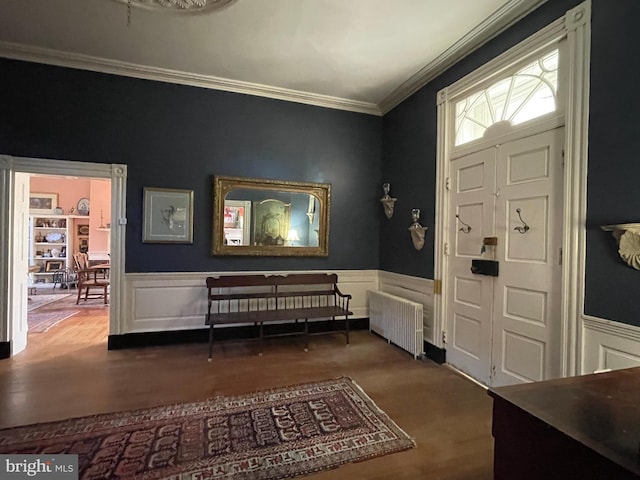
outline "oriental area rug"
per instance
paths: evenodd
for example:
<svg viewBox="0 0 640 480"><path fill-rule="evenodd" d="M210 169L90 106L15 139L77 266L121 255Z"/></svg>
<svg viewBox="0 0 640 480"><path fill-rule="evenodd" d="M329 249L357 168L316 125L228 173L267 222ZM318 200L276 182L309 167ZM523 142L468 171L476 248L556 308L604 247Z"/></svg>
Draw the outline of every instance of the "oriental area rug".
<svg viewBox="0 0 640 480"><path fill-rule="evenodd" d="M50 311L42 312L38 311L32 312L28 312L27 319L29 333L44 333L49 331L53 327L57 325L64 320L70 318L80 312L76 310L77 311Z"/></svg>
<svg viewBox="0 0 640 480"><path fill-rule="evenodd" d="M352 379L344 378L286 387L233 397L220 397L203 401L86 417L0 430L0 453L78 454L79 479L197 479L270 480L290 478L337 467L347 463L357 462L415 447L415 442L383 412L374 403Z"/></svg>

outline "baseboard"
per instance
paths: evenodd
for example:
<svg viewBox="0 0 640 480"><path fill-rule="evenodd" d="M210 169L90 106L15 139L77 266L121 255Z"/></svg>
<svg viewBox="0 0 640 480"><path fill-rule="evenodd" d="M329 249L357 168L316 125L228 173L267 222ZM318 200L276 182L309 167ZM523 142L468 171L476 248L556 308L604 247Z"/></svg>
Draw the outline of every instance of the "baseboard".
<svg viewBox="0 0 640 480"><path fill-rule="evenodd" d="M11 347L11 343L8 341L4 342L0 342L0 359L6 359L10 357Z"/></svg>
<svg viewBox="0 0 640 480"><path fill-rule="evenodd" d="M439 364L444 364L446 361L446 350L442 348L436 346L430 343L425 341L424 344L425 356Z"/></svg>
<svg viewBox="0 0 640 480"><path fill-rule="evenodd" d="M119 335L108 335L108 349L112 350L191 343L207 343L209 336L208 328L202 329L136 333L131 333ZM257 327L253 326L234 326L236 327L215 328L214 341L217 342L258 338ZM331 326L327 321L315 321L309 323L309 333L314 334L332 331L339 333L344 330L344 320L335 320ZM289 323L282 323L265 326L265 334L279 335L293 333L300 330L301 324ZM368 330L369 326L368 318L361 318L348 321L350 330Z"/></svg>

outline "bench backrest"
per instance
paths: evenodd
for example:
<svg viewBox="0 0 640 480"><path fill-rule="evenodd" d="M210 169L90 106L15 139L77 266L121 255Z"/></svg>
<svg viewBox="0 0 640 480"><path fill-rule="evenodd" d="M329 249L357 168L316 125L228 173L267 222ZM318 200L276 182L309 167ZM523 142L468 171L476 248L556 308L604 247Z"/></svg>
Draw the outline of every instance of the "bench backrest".
<svg viewBox="0 0 640 480"><path fill-rule="evenodd" d="M304 286L337 284L337 274L331 274L313 273L311 274L290 274L285 276L281 275L234 275L215 277L207 277L206 284L208 289L263 286L274 286L297 285Z"/></svg>
<svg viewBox="0 0 640 480"><path fill-rule="evenodd" d="M320 306L337 305L337 274L309 273L311 274L270 275L233 275L207 278L206 283L208 290L208 312L217 311L251 311L294 308L304 306Z"/></svg>

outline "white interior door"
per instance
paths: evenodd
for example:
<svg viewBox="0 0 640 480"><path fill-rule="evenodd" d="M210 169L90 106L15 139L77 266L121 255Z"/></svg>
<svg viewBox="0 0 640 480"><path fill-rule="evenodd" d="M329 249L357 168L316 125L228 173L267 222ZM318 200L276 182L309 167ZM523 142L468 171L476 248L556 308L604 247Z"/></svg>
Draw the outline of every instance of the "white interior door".
<svg viewBox="0 0 640 480"><path fill-rule="evenodd" d="M561 338L560 319L562 268L561 263L563 195L562 148L565 128L558 128L547 132L508 143L499 148L497 170L497 185L501 192L496 203L496 230L501 232L498 250L500 273L495 279L495 306L493 330L493 385L505 385L530 381L537 381L561 376Z"/></svg>
<svg viewBox="0 0 640 480"><path fill-rule="evenodd" d="M10 323L11 355L15 355L24 349L27 344L27 332L28 328L27 321L28 281L28 238L29 216L29 174L15 172L12 244L13 253L12 258L12 267L9 274L10 308Z"/></svg>
<svg viewBox="0 0 640 480"><path fill-rule="evenodd" d="M447 362L483 383L489 384L490 380L493 296L494 283L492 277L471 274L471 260L480 257L483 238L493 235L495 202L495 180L496 148L492 147L455 160L451 164L450 184L452 213L448 223L451 234L449 245L449 264L448 291Z"/></svg>
<svg viewBox="0 0 640 480"><path fill-rule="evenodd" d="M457 159L451 162L450 193L451 217L449 221L450 240L447 285L447 362L483 383L494 386L553 378L560 375L560 337L562 210L562 145L564 130L561 128L493 147ZM494 257L499 265L498 277L471 273L471 260L480 258L484 238L496 236L498 241Z"/></svg>

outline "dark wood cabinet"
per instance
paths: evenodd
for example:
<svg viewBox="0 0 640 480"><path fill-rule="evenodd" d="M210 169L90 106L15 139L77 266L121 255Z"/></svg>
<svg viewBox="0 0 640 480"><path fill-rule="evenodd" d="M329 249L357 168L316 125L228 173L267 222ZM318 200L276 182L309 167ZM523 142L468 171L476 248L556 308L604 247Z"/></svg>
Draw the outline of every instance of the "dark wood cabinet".
<svg viewBox="0 0 640 480"><path fill-rule="evenodd" d="M494 399L492 430L495 442L494 459L494 479L499 480L517 480L592 479L623 480L640 478L640 367L611 372L491 389L488 394Z"/></svg>

